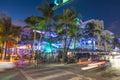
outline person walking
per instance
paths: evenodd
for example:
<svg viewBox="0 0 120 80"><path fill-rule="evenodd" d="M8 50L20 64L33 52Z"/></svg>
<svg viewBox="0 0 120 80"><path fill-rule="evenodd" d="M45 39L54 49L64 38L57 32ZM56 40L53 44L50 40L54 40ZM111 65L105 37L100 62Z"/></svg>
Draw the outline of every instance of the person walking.
<svg viewBox="0 0 120 80"><path fill-rule="evenodd" d="M35 68L39 67L38 66L38 54L36 52L34 58Z"/></svg>

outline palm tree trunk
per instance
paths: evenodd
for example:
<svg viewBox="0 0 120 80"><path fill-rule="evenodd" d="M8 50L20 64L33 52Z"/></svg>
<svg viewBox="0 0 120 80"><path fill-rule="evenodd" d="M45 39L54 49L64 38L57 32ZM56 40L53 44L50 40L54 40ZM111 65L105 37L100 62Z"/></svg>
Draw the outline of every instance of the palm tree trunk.
<svg viewBox="0 0 120 80"><path fill-rule="evenodd" d="M68 45L68 46L66 50L66 55L68 53L69 47L71 43L72 39L71 37Z"/></svg>
<svg viewBox="0 0 120 80"><path fill-rule="evenodd" d="M8 47L7 43L9 42L7 41L6 40L5 52L5 60L6 58L6 57L8 53L7 54Z"/></svg>
<svg viewBox="0 0 120 80"><path fill-rule="evenodd" d="M101 35L97 34L98 40L98 46L100 46L100 36Z"/></svg>
<svg viewBox="0 0 120 80"><path fill-rule="evenodd" d="M36 40L36 30L34 30L34 37L33 48L33 55L35 55L35 54L36 50L35 52Z"/></svg>
<svg viewBox="0 0 120 80"><path fill-rule="evenodd" d="M42 34L40 34L38 45L38 51L40 48L40 43L42 38ZM39 54L39 51L38 52Z"/></svg>
<svg viewBox="0 0 120 80"><path fill-rule="evenodd" d="M66 56L66 51L67 39L67 35L64 41L66 41L63 43L65 43L64 47L63 51L64 49L62 57L64 60Z"/></svg>
<svg viewBox="0 0 120 80"><path fill-rule="evenodd" d="M39 38L38 47L38 53L36 53L40 55L39 50L40 52L40 44L42 37L42 33L41 33ZM41 60L39 59L40 60L36 62L38 62ZM39 57L40 59L40 56ZM38 59L37 58L37 60L38 60Z"/></svg>
<svg viewBox="0 0 120 80"><path fill-rule="evenodd" d="M2 60L4 60L6 56L5 57L6 53L6 47L7 43L6 40L3 44L3 48L2 55Z"/></svg>
<svg viewBox="0 0 120 80"><path fill-rule="evenodd" d="M92 50L94 50L94 41L92 37Z"/></svg>
<svg viewBox="0 0 120 80"><path fill-rule="evenodd" d="M76 43L76 37L74 37L74 53L75 55Z"/></svg>
<svg viewBox="0 0 120 80"><path fill-rule="evenodd" d="M104 42L104 50L107 51L107 44L108 43Z"/></svg>
<svg viewBox="0 0 120 80"><path fill-rule="evenodd" d="M70 60L69 59L69 58L67 54L68 54L70 43L71 45L72 38L70 38L70 40L66 49L65 57L66 55L65 60L68 64Z"/></svg>
<svg viewBox="0 0 120 80"><path fill-rule="evenodd" d="M1 51L0 49L1 56L1 60L2 60L3 48L3 43L1 43Z"/></svg>
<svg viewBox="0 0 120 80"><path fill-rule="evenodd" d="M49 45L50 47L51 52L53 55L52 44L51 46L52 42L52 37L50 37Z"/></svg>

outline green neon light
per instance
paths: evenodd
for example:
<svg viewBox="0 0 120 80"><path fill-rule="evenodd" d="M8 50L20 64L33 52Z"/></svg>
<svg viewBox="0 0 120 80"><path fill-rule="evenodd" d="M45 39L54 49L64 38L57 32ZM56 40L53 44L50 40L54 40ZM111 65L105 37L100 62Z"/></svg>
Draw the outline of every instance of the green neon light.
<svg viewBox="0 0 120 80"><path fill-rule="evenodd" d="M63 3L65 3L69 1L70 0L63 0Z"/></svg>

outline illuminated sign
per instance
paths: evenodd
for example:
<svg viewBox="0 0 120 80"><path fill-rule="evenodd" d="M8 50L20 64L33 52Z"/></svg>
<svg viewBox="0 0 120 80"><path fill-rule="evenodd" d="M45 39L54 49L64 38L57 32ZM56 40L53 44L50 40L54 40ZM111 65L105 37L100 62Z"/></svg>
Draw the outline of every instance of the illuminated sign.
<svg viewBox="0 0 120 80"><path fill-rule="evenodd" d="M69 1L70 0L63 0L63 3L65 3Z"/></svg>

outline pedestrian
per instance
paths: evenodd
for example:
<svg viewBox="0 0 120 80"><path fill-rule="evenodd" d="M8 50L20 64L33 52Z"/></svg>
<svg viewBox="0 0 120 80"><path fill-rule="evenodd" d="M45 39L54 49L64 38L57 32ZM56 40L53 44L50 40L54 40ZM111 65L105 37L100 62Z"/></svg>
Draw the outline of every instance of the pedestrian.
<svg viewBox="0 0 120 80"><path fill-rule="evenodd" d="M29 56L29 62L31 65L32 61L31 63L32 57L31 53Z"/></svg>
<svg viewBox="0 0 120 80"><path fill-rule="evenodd" d="M38 54L36 52L34 58L34 62L36 69L38 66Z"/></svg>

